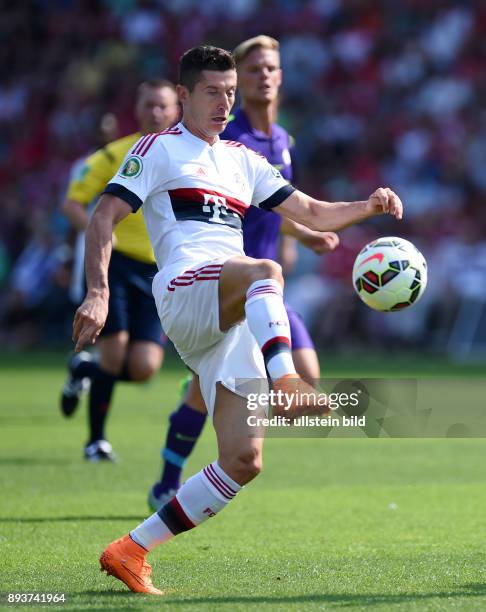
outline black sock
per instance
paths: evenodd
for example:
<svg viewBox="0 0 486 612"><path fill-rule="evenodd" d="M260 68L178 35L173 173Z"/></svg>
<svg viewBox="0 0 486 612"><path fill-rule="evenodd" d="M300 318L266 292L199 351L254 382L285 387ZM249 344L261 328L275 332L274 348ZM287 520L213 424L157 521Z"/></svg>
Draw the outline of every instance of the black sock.
<svg viewBox="0 0 486 612"><path fill-rule="evenodd" d="M90 436L89 443L105 438L104 429L105 422L108 414L113 393L114 385L117 379L117 377L99 368L92 380L89 399L89 420Z"/></svg>
<svg viewBox="0 0 486 612"><path fill-rule="evenodd" d="M99 370L99 363L95 360L83 360L72 370L72 374L76 379L85 378L89 378L92 380L95 378Z"/></svg>

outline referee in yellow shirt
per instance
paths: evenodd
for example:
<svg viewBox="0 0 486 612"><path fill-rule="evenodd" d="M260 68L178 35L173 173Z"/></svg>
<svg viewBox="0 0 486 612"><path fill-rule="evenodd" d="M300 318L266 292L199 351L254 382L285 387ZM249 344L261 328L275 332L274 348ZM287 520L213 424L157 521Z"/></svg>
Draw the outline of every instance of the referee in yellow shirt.
<svg viewBox="0 0 486 612"><path fill-rule="evenodd" d="M83 391L90 385L89 408L89 438L84 449L85 458L93 462L116 459L110 444L106 439L104 428L113 393L115 382L119 380L139 382L148 380L160 367L162 362L164 338L151 289L152 278L158 272L142 214L140 210L120 222L114 232L113 249L108 278L110 294L108 319L98 341L100 357L98 362L87 351L74 355L68 363L69 373L61 395L61 410L65 416L73 415ZM155 79L141 83L138 90L135 111L140 131L110 143L88 157L78 176L71 181L62 209L75 229L82 231L86 229L89 218L87 207L101 192L118 170L127 152L143 134L161 131L177 122L180 113L174 85L167 80Z"/></svg>

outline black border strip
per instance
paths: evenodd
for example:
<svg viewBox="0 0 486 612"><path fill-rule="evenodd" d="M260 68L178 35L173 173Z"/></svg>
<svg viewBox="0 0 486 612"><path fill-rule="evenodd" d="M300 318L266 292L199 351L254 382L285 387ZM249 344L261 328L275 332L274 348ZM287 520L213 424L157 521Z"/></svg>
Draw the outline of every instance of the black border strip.
<svg viewBox="0 0 486 612"><path fill-rule="evenodd" d="M292 185L289 184L282 187L268 198L262 202L258 205L260 209L266 210L270 210L282 203L286 199L296 190Z"/></svg>
<svg viewBox="0 0 486 612"><path fill-rule="evenodd" d="M125 187L121 185L114 183L109 183L105 188L102 194L109 194L118 197L130 205L135 213L141 207L143 203L141 199L134 193L129 190Z"/></svg>

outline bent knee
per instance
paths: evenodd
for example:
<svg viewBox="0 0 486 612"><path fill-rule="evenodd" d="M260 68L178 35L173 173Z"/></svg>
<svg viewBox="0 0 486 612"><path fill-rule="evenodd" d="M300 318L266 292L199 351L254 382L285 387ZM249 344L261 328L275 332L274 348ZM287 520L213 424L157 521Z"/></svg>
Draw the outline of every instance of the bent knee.
<svg viewBox="0 0 486 612"><path fill-rule="evenodd" d="M250 282L254 282L258 280L268 279L270 278L276 280L283 285L283 278L281 265L274 261L269 259L264 259L258 260L250 267Z"/></svg>
<svg viewBox="0 0 486 612"><path fill-rule="evenodd" d="M161 363L160 359L143 360L145 361L131 359L128 365L128 371L129 371L131 380L138 382L144 382L150 379L157 371L158 373Z"/></svg>
<svg viewBox="0 0 486 612"><path fill-rule="evenodd" d="M152 377L160 368L164 355L163 350L158 347L146 346L138 346L132 347L128 356L128 371L130 375L130 379L136 382L144 382Z"/></svg>
<svg viewBox="0 0 486 612"><path fill-rule="evenodd" d="M226 458L221 457L219 461L221 466L229 476L239 484L242 485L246 484L255 478L261 473L263 465L261 453L254 450L237 453L235 456Z"/></svg>
<svg viewBox="0 0 486 612"><path fill-rule="evenodd" d="M129 371L130 379L134 382L145 382L149 380L155 373L158 370L148 365L141 366L139 365L135 367L131 367Z"/></svg>
<svg viewBox="0 0 486 612"><path fill-rule="evenodd" d="M131 358L129 359L128 368L131 380L135 382L144 382L153 377L156 372L160 369L162 362L162 355L158 356L153 355L148 359L141 359Z"/></svg>

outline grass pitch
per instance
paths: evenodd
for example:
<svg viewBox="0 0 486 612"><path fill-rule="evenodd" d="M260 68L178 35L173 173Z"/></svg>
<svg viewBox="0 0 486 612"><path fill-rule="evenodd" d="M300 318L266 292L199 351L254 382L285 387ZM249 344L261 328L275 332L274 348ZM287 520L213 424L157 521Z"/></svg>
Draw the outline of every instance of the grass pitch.
<svg viewBox="0 0 486 612"><path fill-rule="evenodd" d="M84 405L70 421L62 418L57 408L58 396L64 377L63 356L41 356L2 359L0 378L0 609L7 609L6 592L66 593L67 603L56 608L74 610L264 610L438 610L486 610L486 574L484 544L486 493L485 459L486 445L483 440L269 439L266 444L264 472L238 495L238 499L217 517L194 531L179 536L151 554L154 583L168 594L163 598L130 594L121 583L98 572L98 555L107 543L131 529L147 515L146 493L159 472L159 447L165 433L167 417L178 401L178 382L185 371L178 365L168 368L149 386L118 385L108 430L109 438L120 457L119 465L89 465L80 458L86 434ZM215 458L215 437L209 424L187 466L188 475ZM428 361L386 366L390 372L459 373L457 368ZM325 374L363 374L363 367L336 363L323 365ZM379 362L370 367L374 374L382 374L385 366Z"/></svg>

